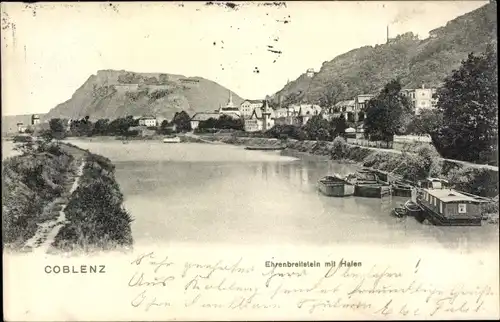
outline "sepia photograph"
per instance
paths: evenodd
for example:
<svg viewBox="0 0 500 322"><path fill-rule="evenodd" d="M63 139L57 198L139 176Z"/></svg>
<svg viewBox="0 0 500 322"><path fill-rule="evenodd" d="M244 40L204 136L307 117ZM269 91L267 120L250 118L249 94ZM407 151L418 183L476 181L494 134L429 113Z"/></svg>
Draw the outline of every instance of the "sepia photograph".
<svg viewBox="0 0 500 322"><path fill-rule="evenodd" d="M499 255L497 1L185 1L173 2L55 2L1 3L2 191L3 291L4 321L331 320L500 319Z"/></svg>

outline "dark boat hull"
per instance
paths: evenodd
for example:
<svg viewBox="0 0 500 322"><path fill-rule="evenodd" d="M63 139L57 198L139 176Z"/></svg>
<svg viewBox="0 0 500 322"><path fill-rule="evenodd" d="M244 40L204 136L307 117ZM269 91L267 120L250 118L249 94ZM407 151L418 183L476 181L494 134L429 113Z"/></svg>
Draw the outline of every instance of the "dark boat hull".
<svg viewBox="0 0 500 322"><path fill-rule="evenodd" d="M426 219L434 225L439 226L481 226L482 222L482 217L475 217L463 218L465 217L457 218L453 218L445 217L433 211L424 205L420 204L423 210L420 214L416 217L419 222L423 222Z"/></svg>
<svg viewBox="0 0 500 322"><path fill-rule="evenodd" d="M412 192L411 188L403 187L393 186L392 190L392 194L393 196L406 197L411 197Z"/></svg>
<svg viewBox="0 0 500 322"><path fill-rule="evenodd" d="M251 147L249 146L244 148L247 150L255 150L270 151L279 150L283 150L286 148L284 147Z"/></svg>
<svg viewBox="0 0 500 322"><path fill-rule="evenodd" d="M343 197L350 196L354 195L354 186L346 183L345 184L341 183L330 184L326 184L322 182L319 182L318 185L319 190L325 195L327 196L338 197Z"/></svg>
<svg viewBox="0 0 500 322"><path fill-rule="evenodd" d="M391 188L392 187L383 185L375 184L356 184L355 187L354 195L357 196L361 197L374 198L382 198L387 196L391 196Z"/></svg>

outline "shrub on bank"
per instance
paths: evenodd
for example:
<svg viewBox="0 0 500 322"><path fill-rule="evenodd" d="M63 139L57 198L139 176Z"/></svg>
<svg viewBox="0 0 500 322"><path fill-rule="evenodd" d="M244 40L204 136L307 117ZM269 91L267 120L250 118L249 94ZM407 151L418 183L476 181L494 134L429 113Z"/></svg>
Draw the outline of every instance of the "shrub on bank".
<svg viewBox="0 0 500 322"><path fill-rule="evenodd" d="M89 154L78 187L71 196L65 211L69 223L61 229L55 240L54 246L65 251L81 250L85 251L98 250L108 250L120 247L130 247L133 242L130 224L132 220L131 215L122 207L123 197L114 176L114 167L108 159L94 154Z"/></svg>
<svg viewBox="0 0 500 322"><path fill-rule="evenodd" d="M64 188L63 186L71 166L72 156L66 153L57 146L52 144L48 149L33 149L29 152L22 155L6 159L3 163L2 172L2 234L4 246L15 249L22 247L29 238L33 237L37 229L37 224L47 220L42 213L44 207L55 198L60 196Z"/></svg>
<svg viewBox="0 0 500 322"><path fill-rule="evenodd" d="M338 136L333 140L331 154L331 158L335 160L339 160L343 159L347 157L349 151L349 147L346 141L343 137Z"/></svg>
<svg viewBox="0 0 500 322"><path fill-rule="evenodd" d="M462 167L464 168L457 168L450 171L447 176L448 181L458 190L482 196L491 197L498 195L498 175L493 171L488 169L480 168Z"/></svg>

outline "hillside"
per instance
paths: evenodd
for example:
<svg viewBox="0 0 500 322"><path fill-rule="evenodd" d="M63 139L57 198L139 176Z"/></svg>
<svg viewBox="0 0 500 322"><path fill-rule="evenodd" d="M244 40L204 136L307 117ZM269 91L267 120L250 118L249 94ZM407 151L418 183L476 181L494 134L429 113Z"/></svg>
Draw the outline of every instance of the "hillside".
<svg viewBox="0 0 500 322"><path fill-rule="evenodd" d="M68 101L60 104L48 112L43 118L45 120L56 117L69 118L81 118L88 115L92 120L103 118L113 119L130 115L136 116L149 115L171 119L175 113L184 110L191 115L201 111L211 111L218 108L220 104L226 105L229 95L229 90L214 82L200 77L187 77L180 75L153 73L137 73L125 71L107 70L99 70L96 75L92 75L73 95ZM233 93L233 102L238 105L243 101L239 96Z"/></svg>
<svg viewBox="0 0 500 322"><path fill-rule="evenodd" d="M311 78L302 75L297 79L287 84L284 88L273 95L273 100L276 104L281 97L286 102L308 101L322 103L326 101L325 96L335 96L336 100L349 99L358 94L378 92L389 80L399 77L403 86L411 88L420 87L423 83L427 86L438 86L446 76L459 66L461 62L471 52L477 53L483 51L490 42L496 46L497 31L496 3L490 3L478 9L450 21L444 26L431 31L429 38L421 40L415 35L408 33L393 38L386 44L358 48L338 56L332 60L323 64L319 72ZM332 95L332 91L340 95Z"/></svg>

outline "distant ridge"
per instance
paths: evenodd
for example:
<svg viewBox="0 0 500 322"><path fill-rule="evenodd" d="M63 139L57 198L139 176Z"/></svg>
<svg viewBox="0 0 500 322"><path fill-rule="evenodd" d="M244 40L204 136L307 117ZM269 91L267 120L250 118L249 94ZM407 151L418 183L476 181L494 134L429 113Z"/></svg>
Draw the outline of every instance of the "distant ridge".
<svg viewBox="0 0 500 322"><path fill-rule="evenodd" d="M427 86L438 86L451 71L459 67L460 63L471 52L478 53L484 51L488 44L497 45L497 2L492 2L450 21L444 26L430 31L430 38L421 40L411 32L395 37L385 44L373 46L366 46L346 52L323 64L319 72L312 77L307 77L305 73L287 84L279 91L272 96L274 103L278 105L280 98L289 103L308 102L321 103L325 101L324 94L332 90L340 92L338 100L349 99L359 94L376 92L393 78L399 78L404 87L415 88L420 87L423 83Z"/></svg>

